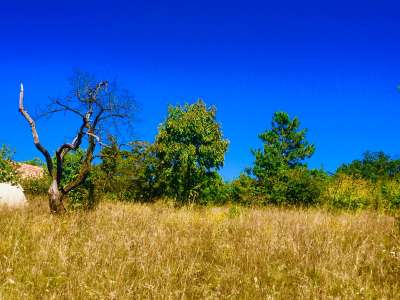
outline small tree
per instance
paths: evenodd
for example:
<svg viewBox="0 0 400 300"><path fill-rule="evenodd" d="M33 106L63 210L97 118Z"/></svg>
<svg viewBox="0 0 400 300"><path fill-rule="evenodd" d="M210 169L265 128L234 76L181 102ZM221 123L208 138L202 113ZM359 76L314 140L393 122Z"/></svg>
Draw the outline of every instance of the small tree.
<svg viewBox="0 0 400 300"><path fill-rule="evenodd" d="M205 184L209 183L218 169L223 166L224 158L228 145L228 141L223 136L220 125L216 120L216 109L213 107L207 107L203 101L200 100L192 105L187 104L183 106L169 107L167 119L159 128L154 145L156 154L160 164L159 168L160 172L159 181L161 187L167 196L173 197L180 201L190 200L195 201L199 196Z"/></svg>
<svg viewBox="0 0 400 300"><path fill-rule="evenodd" d="M293 189L298 185L304 191L309 184L310 179L304 160L312 156L315 151L315 146L307 142L306 137L306 129L300 130L300 123L298 118L291 119L287 113L283 112L276 112L273 117L270 130L263 132L259 136L264 144L263 150L252 150L255 157L255 162L252 171L257 179L259 187L265 193L275 202L282 202L289 199L286 197L297 198L296 193ZM293 172L294 169L299 169L299 171Z"/></svg>
<svg viewBox="0 0 400 300"><path fill-rule="evenodd" d="M75 137L71 143L64 143L55 151L55 163L53 163L52 157L49 152L40 142L35 122L30 115L24 108L24 91L22 83L21 85L19 103L19 111L30 125L35 146L43 155L46 161L48 172L52 180L48 191L49 195L49 204L51 213L61 213L65 212L63 200L67 194L84 183L90 172L97 144L102 145L102 138L109 128L118 123L117 121L130 120L132 112L134 107L132 99L127 92L120 92L117 88L116 84L111 84L107 81L96 81L93 77L81 72L77 72L71 81L72 85L71 93L64 99L53 99L45 113L47 115L60 112L69 113L78 117L81 121L81 125L79 126ZM63 164L65 156L71 151L76 151L82 144L85 139L87 143L87 147L83 154L83 158L77 173L72 180L65 183L63 181Z"/></svg>
<svg viewBox="0 0 400 300"><path fill-rule="evenodd" d="M315 146L307 142L306 137L307 129L299 130L300 122L296 116L292 121L286 112L275 112L271 124L271 129L260 134L259 137L264 144L263 150L257 150L253 151L255 158L255 165L253 171L256 176L260 178L265 177L265 172L276 172L279 168L284 167L295 168L293 167L304 165L303 161L307 158L311 157L315 151Z"/></svg>

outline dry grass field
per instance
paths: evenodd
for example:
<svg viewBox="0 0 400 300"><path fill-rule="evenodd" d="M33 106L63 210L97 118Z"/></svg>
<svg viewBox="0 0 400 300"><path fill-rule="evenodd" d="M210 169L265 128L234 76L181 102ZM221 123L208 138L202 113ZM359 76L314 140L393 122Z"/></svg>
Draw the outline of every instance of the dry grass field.
<svg viewBox="0 0 400 300"><path fill-rule="evenodd" d="M164 204L141 205L103 202L97 210L89 213L77 212L61 217L49 216L45 200L33 199L28 209L17 211L0 209L0 299L130 299L134 298L171 299L218 299L222 298L245 299L342 298L346 299L363 298L400 298L400 226L394 218L373 212L347 213L331 213L316 209L311 210L220 208L174 208Z"/></svg>

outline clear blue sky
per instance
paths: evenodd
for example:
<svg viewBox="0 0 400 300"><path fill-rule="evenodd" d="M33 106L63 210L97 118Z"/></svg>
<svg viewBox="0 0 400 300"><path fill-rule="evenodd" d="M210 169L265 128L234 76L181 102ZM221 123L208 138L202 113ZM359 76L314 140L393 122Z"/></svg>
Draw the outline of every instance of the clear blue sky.
<svg viewBox="0 0 400 300"><path fill-rule="evenodd" d="M400 93L396 90L400 80L400 5L398 1L206 1L28 1L1 1L0 6L0 143L10 144L17 152L16 158L20 160L40 156L33 145L29 129L17 112L18 84L23 79L26 92L26 107L32 111L40 104L45 104L49 96L63 96L68 88L67 79L75 67L94 73L100 78L117 76L120 82L133 93L142 107L136 127L137 138L152 141L159 123L165 118L168 104L191 102L200 97L218 107L218 119L230 144L222 174L227 179L233 178L253 162L249 149L261 146L256 135L269 127L272 114L277 110L284 110L300 118L303 126L309 129L308 139L316 144L317 150L309 165L334 170L339 164L359 157L366 150L383 150L393 155L400 155ZM51 150L75 133L76 123L66 120L60 123L55 120L50 122L43 121L38 124L43 143Z"/></svg>

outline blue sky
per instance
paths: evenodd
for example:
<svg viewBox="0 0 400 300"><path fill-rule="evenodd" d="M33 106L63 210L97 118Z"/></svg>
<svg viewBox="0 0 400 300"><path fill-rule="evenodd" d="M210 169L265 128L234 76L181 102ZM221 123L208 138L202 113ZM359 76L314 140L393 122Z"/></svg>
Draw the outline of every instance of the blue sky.
<svg viewBox="0 0 400 300"><path fill-rule="evenodd" d="M316 145L317 150L309 165L334 170L340 163L359 158L365 150L383 150L395 156L400 155L400 94L396 87L400 82L400 3L393 1L204 1L28 1L0 1L0 92L1 110L0 143L10 144L17 152L16 159L23 160L39 155L33 145L29 128L17 112L18 87L20 80L24 82L26 93L25 106L31 111L47 102L49 96L63 96L69 88L67 80L75 67L95 74L100 78L117 78L121 84L132 92L142 108L136 124L136 138L152 141L159 125L165 118L168 104L192 102L201 96L207 104L216 105L224 134L231 142L222 173L226 179L234 178L247 166L253 164L250 149L262 146L256 135L269 127L273 111L282 110L299 117L303 126L309 129L308 139ZM75 134L76 121L55 119L51 121L41 121L38 125L42 141L51 150Z"/></svg>

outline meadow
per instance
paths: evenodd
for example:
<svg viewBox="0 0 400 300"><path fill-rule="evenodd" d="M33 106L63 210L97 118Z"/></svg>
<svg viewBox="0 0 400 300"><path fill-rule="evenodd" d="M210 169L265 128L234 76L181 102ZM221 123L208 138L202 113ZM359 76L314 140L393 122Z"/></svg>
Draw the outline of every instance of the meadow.
<svg viewBox="0 0 400 300"><path fill-rule="evenodd" d="M294 209L272 207L258 208L246 208L238 206L205 207L185 206L178 208L168 203L138 204L104 201L93 211L74 211L61 216L49 215L47 199L39 197L31 197L28 208L20 210L0 208L0 299L166 299L219 299L223 298L244 299L341 298L345 299L364 298L400 299L400 224L398 219L377 211L331 212L322 208Z"/></svg>

